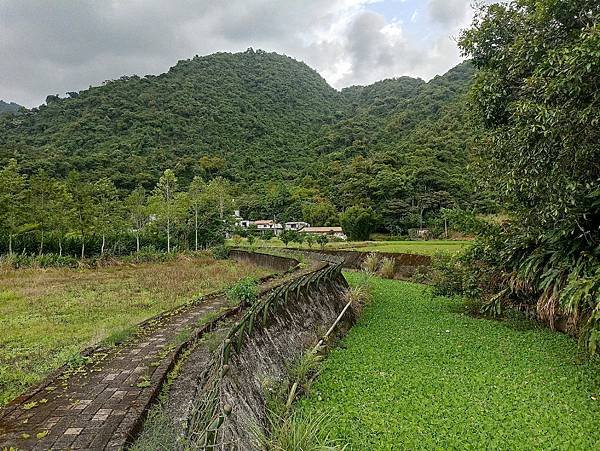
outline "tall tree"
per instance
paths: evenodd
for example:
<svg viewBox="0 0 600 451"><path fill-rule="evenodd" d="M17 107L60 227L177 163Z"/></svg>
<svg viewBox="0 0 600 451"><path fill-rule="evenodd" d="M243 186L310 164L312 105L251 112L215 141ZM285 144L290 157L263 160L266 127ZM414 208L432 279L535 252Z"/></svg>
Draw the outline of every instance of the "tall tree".
<svg viewBox="0 0 600 451"><path fill-rule="evenodd" d="M216 207L221 220L226 220L226 215L231 213L233 206L232 199L230 193L231 188L228 181L222 177L216 177L209 182L206 188L206 195L210 202L213 202Z"/></svg>
<svg viewBox="0 0 600 451"><path fill-rule="evenodd" d="M130 193L125 202L129 219L129 223L133 230L136 236L136 251L140 252L140 236L149 219L149 214L148 209L146 191L140 184L135 190Z"/></svg>
<svg viewBox="0 0 600 451"><path fill-rule="evenodd" d="M194 219L195 250L198 251L199 247L199 216L202 208L206 201L206 185L200 176L196 176L192 181L188 190L188 199L193 213Z"/></svg>
<svg viewBox="0 0 600 451"><path fill-rule="evenodd" d="M0 172L0 222L5 230L8 237L8 244L9 254L13 254L13 240L15 236L20 230L25 221L24 206L26 183L26 178L20 174L18 165L16 159L10 159L8 163Z"/></svg>
<svg viewBox="0 0 600 451"><path fill-rule="evenodd" d="M176 196L177 194L177 179L174 173L171 169L166 169L160 179L153 192L152 209L156 216L157 221L164 226L167 237L167 252L171 252L171 234L177 214Z"/></svg>
<svg viewBox="0 0 600 451"><path fill-rule="evenodd" d="M93 201L95 213L94 216L94 227L96 232L100 234L102 238L101 249L101 255L104 255L107 235L112 234L116 234L120 229L123 222L122 207L117 190L114 184L110 179L102 178L95 183L93 187Z"/></svg>
<svg viewBox="0 0 600 451"><path fill-rule="evenodd" d="M55 181L53 184L53 192L50 198L48 225L48 230L52 231L57 237L59 248L59 255L63 256L63 241L65 237L72 229L74 223L77 223L77 218L75 206L72 195L66 182L62 181Z"/></svg>
<svg viewBox="0 0 600 451"><path fill-rule="evenodd" d="M81 180L80 174L74 171L69 173L66 184L69 196L72 200L73 204L73 209L77 231L79 232L81 240L81 259L85 259L85 248L86 240L93 230L94 221L93 186Z"/></svg>
<svg viewBox="0 0 600 451"><path fill-rule="evenodd" d="M36 223L36 227L40 234L39 250L38 251L39 255L43 254L45 236L50 227L53 213L52 209L53 205L53 196L55 192L55 181L51 179L45 171L41 170L29 178L29 188L28 192L29 196L29 212L31 215L32 221Z"/></svg>

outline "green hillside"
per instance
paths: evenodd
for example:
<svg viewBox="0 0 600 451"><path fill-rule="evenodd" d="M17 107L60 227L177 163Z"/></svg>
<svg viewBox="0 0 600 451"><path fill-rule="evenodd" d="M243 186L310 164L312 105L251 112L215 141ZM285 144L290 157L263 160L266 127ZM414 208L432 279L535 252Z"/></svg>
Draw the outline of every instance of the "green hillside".
<svg viewBox="0 0 600 451"><path fill-rule="evenodd" d="M22 107L22 106L17 104L13 102L8 103L2 100L0 100L0 114L8 113L10 114L14 114L18 112Z"/></svg>
<svg viewBox="0 0 600 451"><path fill-rule="evenodd" d="M0 164L15 157L24 173L31 174L43 168L50 176L64 178L73 170L90 180L110 177L124 195L140 184L152 188L165 168L172 168L184 189L196 174L208 179L219 175L233 182L234 196L243 213L250 217L277 217L282 220L305 219L321 224L337 222L337 212L358 203L374 209L388 230L409 228L435 217L441 206L472 206L478 202L463 175L471 132L465 125L464 95L472 77L471 65L463 64L429 82L408 77L381 81L369 86L334 90L315 70L289 57L250 49L240 54L219 53L180 62L163 75L123 77L66 97L48 96L46 104L16 116L0 118Z"/></svg>

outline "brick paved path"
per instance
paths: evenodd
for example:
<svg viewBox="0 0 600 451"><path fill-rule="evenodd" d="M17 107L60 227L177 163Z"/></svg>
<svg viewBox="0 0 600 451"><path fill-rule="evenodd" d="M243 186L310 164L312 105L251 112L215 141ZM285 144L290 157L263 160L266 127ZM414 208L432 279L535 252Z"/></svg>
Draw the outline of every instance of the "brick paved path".
<svg viewBox="0 0 600 451"><path fill-rule="evenodd" d="M98 351L90 355L90 362L76 370L63 370L0 410L0 449L13 447L19 449L121 449L139 428L147 408L159 391L162 383L190 335L201 334L205 327L200 327L198 323L207 313L217 311L228 305L222 296L207 297L203 302L171 312L164 316L147 322L137 336L122 346L104 352Z"/></svg>

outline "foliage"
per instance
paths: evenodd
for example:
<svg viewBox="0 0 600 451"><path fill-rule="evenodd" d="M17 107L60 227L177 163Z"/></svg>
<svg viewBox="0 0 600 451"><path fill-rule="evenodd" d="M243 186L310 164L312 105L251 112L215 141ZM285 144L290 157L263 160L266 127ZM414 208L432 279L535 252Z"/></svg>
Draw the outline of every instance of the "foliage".
<svg viewBox="0 0 600 451"><path fill-rule="evenodd" d="M381 277L388 279L393 279L395 274L395 260L389 257L385 257L381 259L379 268L378 273Z"/></svg>
<svg viewBox="0 0 600 451"><path fill-rule="evenodd" d="M297 414L292 414L281 419L281 421L273 421L269 436L257 434L256 440L261 448L268 451L335 451L341 449L333 445L328 433L327 434L328 425L327 416L323 414L317 416L313 416Z"/></svg>
<svg viewBox="0 0 600 451"><path fill-rule="evenodd" d="M360 206L353 206L344 211L340 216L340 222L343 230L350 240L367 240L371 232L373 232L378 224L379 218L371 208L364 208Z"/></svg>
<svg viewBox="0 0 600 451"><path fill-rule="evenodd" d="M316 241L320 246L321 250L323 250L328 242L328 239L326 235L321 234L316 237Z"/></svg>
<svg viewBox="0 0 600 451"><path fill-rule="evenodd" d="M223 260L228 258L229 254L229 248L225 245L217 245L219 246L215 246L212 250L212 257L218 260Z"/></svg>
<svg viewBox="0 0 600 451"><path fill-rule="evenodd" d="M370 252L365 258L361 265L363 270L368 274L372 275L376 273L379 267L379 263L380 263L378 254L374 252Z"/></svg>
<svg viewBox="0 0 600 451"><path fill-rule="evenodd" d="M300 413L315 417L327 411L330 437L348 443L348 449L367 449L512 448L525 449L566 448L593 449L599 446L599 438L594 432L599 412L598 389L600 369L598 360L581 362L577 355L577 344L569 337L526 322L487 320L464 315L453 299L432 296L426 287L410 283L372 278L374 299L338 347L324 360L320 375L313 384L309 397L301 400L298 407ZM349 273L345 275L353 286L360 274Z"/></svg>
<svg viewBox="0 0 600 451"><path fill-rule="evenodd" d="M294 230L286 229L287 230L283 230L279 236L279 238L284 244L287 247L290 242L295 242L301 245L304 240L304 236L300 233L299 232Z"/></svg>
<svg viewBox="0 0 600 451"><path fill-rule="evenodd" d="M596 313L600 304L600 298L595 281L600 265L600 202L598 153L600 106L600 93L597 88L600 71L599 45L600 41L600 5L591 0L518 0L507 4L481 6L471 28L462 34L460 44L478 70L472 94L477 119L486 131L475 164L489 185L496 187L511 211L511 222L486 233L480 254L473 254L470 264L476 274L483 266L490 275L480 282L490 311L497 311L504 305L528 304L536 308L538 316L552 327L565 316L571 331L583 326L586 346L593 352L597 347L600 331Z"/></svg>
<svg viewBox="0 0 600 451"><path fill-rule="evenodd" d="M167 167L173 169L181 191L186 191L196 176L207 184L220 178L228 193L220 199L219 217L234 203L248 219L305 220L315 226L339 225L338 212L363 203L382 217L381 227L396 233L428 223L439 215L440 209L454 204L466 209L488 208L481 195L474 192L464 170L467 160L467 147L477 132L466 121L465 95L472 80L473 68L467 62L428 82L406 77L335 91L309 66L284 56L250 49L239 54L221 53L180 61L165 74L125 77L63 97L49 96L47 104L12 116L0 116L0 166L15 157L28 177L42 170L52 179L62 180L73 170L91 183L109 178L124 198L140 185L150 193Z"/></svg>
<svg viewBox="0 0 600 451"><path fill-rule="evenodd" d="M229 301L235 305L239 304L243 307L250 305L257 299L259 290L256 279L251 277L245 277L231 286L226 290L226 294Z"/></svg>

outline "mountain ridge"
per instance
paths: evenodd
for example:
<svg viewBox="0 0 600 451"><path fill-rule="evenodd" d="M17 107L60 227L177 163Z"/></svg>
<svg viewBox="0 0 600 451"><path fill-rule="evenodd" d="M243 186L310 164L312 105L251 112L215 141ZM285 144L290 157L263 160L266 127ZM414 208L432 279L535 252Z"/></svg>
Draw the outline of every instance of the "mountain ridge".
<svg viewBox="0 0 600 451"><path fill-rule="evenodd" d="M250 49L240 53L219 53L180 61L164 74L122 77L62 98L48 96L46 104L15 116L0 120L0 163L16 157L25 173L33 173L41 169L53 176L63 178L74 169L92 180L107 176L125 193L141 184L150 190L164 169L173 168L184 188L196 174L208 178L220 175L233 183L238 201L249 216L299 218L305 216L306 205L318 204L328 210L340 211L354 204L372 205L388 223L394 222L384 210L386 199L393 195L406 197L403 204L414 204L414 187L418 185L418 166L426 167L455 182L434 184L425 188L427 192L444 192L448 202L470 203L461 176L466 164L466 138L444 143L428 132L427 127L442 129L462 127L452 116L463 116L464 95L469 88L473 70L467 62L428 82L408 76L379 81L371 85L334 90L313 68L288 56ZM375 187L382 175L390 173L392 181ZM389 183L394 185L381 195L376 193Z"/></svg>

